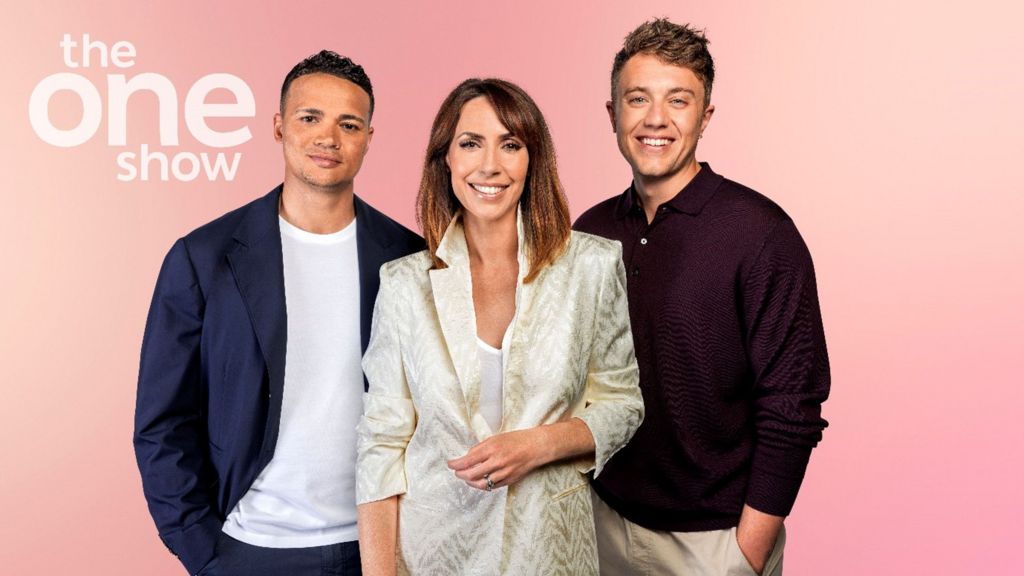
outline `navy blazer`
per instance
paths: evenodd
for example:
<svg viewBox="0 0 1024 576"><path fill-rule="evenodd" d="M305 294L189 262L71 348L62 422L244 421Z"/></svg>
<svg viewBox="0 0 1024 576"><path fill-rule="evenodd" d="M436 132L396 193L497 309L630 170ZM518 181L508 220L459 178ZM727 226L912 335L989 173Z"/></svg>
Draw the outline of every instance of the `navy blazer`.
<svg viewBox="0 0 1024 576"><path fill-rule="evenodd" d="M146 325L142 347L135 420L134 444L145 496L163 542L176 554L189 572L195 574L211 559L223 521L273 457L278 434L284 383L287 325L278 205L282 186L270 193L191 232L173 245L161 268ZM368 344L381 264L425 248L421 238L355 197L356 232L360 285L361 342L364 353Z"/></svg>

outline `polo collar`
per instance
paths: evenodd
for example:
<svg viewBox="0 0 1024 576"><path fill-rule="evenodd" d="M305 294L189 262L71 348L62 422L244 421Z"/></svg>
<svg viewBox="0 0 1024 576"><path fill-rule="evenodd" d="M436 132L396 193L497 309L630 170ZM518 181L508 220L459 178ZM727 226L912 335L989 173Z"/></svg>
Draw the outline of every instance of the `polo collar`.
<svg viewBox="0 0 1024 576"><path fill-rule="evenodd" d="M701 168L691 181L678 193L661 206L680 212L695 216L699 214L717 190L724 178L713 171L707 162L699 162ZM616 209L616 218L621 219L632 213L642 213L643 209L633 183L622 195Z"/></svg>

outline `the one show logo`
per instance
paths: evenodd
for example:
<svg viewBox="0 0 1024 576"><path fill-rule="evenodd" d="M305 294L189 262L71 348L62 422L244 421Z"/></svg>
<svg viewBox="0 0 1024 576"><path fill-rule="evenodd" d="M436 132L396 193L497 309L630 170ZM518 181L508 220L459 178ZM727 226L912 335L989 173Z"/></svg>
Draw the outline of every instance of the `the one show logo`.
<svg viewBox="0 0 1024 576"><path fill-rule="evenodd" d="M33 90L29 104L29 117L33 129L42 140L54 146L69 148L84 144L96 136L106 118L106 139L109 146L127 148L129 101L133 94L147 91L155 94L158 104L158 120L159 146L170 151L152 150L150 144L143 143L137 149L121 151L116 157L116 178L120 181L174 180L188 182L198 179L231 181L235 178L242 154L219 151L173 151L179 144L179 102L177 89L165 75L151 72L140 73L130 77L115 72L106 76L106 105L98 87L83 75L67 70L47 76ZM225 149L238 146L250 140L252 135L247 125L224 131L212 128L209 121L224 118L251 118L255 116L255 98L249 86L237 76L225 73L211 73L200 78L187 90L182 108L184 123L194 140L211 149ZM60 44L64 65L71 70L93 67L127 69L135 65L136 49L129 41L118 41L109 46L83 33L80 43L65 33ZM73 127L55 126L50 113L50 100L60 91L69 91L80 101L83 112L80 121ZM211 92L224 90L231 93L233 102L206 102ZM216 122L217 127L223 127L225 122Z"/></svg>

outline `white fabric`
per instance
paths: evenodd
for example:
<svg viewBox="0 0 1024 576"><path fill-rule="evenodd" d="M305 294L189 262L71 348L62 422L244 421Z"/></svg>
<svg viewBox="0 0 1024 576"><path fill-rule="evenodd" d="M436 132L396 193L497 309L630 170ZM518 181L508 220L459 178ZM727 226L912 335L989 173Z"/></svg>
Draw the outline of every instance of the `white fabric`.
<svg viewBox="0 0 1024 576"><path fill-rule="evenodd" d="M223 529L231 537L251 545L274 548L295 548L320 546L357 539L355 496L356 428L362 413L363 377L361 369L359 282L355 221L339 232L321 235L302 230L280 218L287 316L287 346L280 430L273 458L228 517Z"/></svg>
<svg viewBox="0 0 1024 576"><path fill-rule="evenodd" d="M502 350L496 349L478 338L479 355L481 366L481 384L479 408L481 414L492 431L500 430L502 415L502 398L503 364L504 355Z"/></svg>

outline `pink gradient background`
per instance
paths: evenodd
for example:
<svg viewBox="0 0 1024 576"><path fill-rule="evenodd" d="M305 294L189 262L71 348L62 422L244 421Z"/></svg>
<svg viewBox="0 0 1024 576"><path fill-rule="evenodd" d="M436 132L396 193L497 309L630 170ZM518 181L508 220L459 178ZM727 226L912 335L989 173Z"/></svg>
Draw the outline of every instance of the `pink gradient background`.
<svg viewBox="0 0 1024 576"><path fill-rule="evenodd" d="M771 196L794 217L814 255L833 371L833 394L823 411L832 424L812 460L789 526L786 574L1020 574L1014 543L1024 538L1024 454L1021 297L1024 292L1024 188L1018 175L1024 145L1024 45L1019 29L1024 12L1010 2L707 2L585 2L307 3L191 2L146 9L142 3L44 1L5 7L1 125L10 131L3 153L5 222L0 227L0 345L3 399L0 403L0 572L12 574L179 575L184 570L160 543L145 505L130 443L138 352L149 298L161 259L175 238L270 189L283 176L279 149L270 135L281 79L296 61L327 46L365 65L377 92L376 135L356 187L359 194L413 228L413 199L430 121L446 91L469 75L498 75L520 83L536 98L550 122L574 216L630 182L604 113L611 59L628 29L659 14L707 28L719 73L713 96L718 110L698 152L715 170ZM105 93L105 73L161 72L175 82L181 102L193 81L210 72L228 72L244 78L256 95L257 118L247 121L255 137L235 150L244 153L235 182L120 182L104 124L92 142L70 150L42 143L28 124L28 94L45 75L65 70L58 43L63 34L134 43L138 53L134 69L79 69ZM154 98L131 100L129 150L146 141L157 148ZM181 121L181 151L212 151L193 140Z"/></svg>

